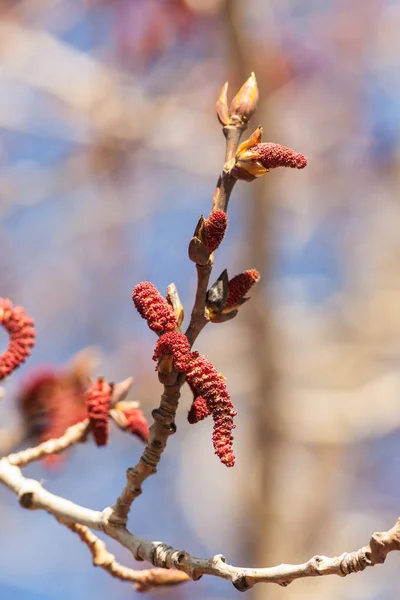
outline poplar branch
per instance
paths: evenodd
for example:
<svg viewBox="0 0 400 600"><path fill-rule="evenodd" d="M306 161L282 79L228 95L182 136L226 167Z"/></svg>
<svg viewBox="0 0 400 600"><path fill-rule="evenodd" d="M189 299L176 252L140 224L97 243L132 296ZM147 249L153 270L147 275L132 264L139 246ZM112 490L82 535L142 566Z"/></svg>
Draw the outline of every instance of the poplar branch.
<svg viewBox="0 0 400 600"><path fill-rule="evenodd" d="M339 556L329 557L318 555L314 556L304 563L296 565L284 564L266 568L256 568L236 567L227 563L225 557L219 554L207 559L194 557L185 551L176 549L164 543L145 540L134 535L123 526L117 526L112 523L113 509L107 508L101 512L85 508L49 492L36 481L25 478L18 467L11 465L7 458L0 460L0 481L16 494L22 507L32 510L41 509L69 524L76 524L100 531L117 541L130 552L136 560L146 560L155 567L163 569L175 569L186 574L190 579L197 580L203 575L215 576L230 581L240 591L247 591L258 583L274 583L285 587L297 579L330 575L345 576L362 571L369 567L384 563L389 552L400 551L400 517L389 531L374 533L366 545L353 552L345 552ZM157 585L168 585L169 581Z"/></svg>

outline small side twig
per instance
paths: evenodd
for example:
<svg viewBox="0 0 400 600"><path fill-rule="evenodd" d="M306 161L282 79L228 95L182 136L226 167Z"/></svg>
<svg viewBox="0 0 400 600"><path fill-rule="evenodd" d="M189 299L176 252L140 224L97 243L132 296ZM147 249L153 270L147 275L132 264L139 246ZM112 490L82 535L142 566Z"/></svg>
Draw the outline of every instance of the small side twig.
<svg viewBox="0 0 400 600"><path fill-rule="evenodd" d="M61 452L78 443L84 440L88 432L89 420L85 419L69 427L61 437L49 440L38 445L16 453L10 454L7 459L10 464L21 467L47 456Z"/></svg>
<svg viewBox="0 0 400 600"><path fill-rule="evenodd" d="M148 590L153 587L177 585L189 580L189 576L180 571L157 568L142 570L137 570L124 566L117 562L114 555L107 550L106 544L95 535L88 527L75 523L69 523L57 518L60 523L79 536L80 540L87 546L92 556L93 565L102 569L109 573L112 577L135 584L138 591Z"/></svg>

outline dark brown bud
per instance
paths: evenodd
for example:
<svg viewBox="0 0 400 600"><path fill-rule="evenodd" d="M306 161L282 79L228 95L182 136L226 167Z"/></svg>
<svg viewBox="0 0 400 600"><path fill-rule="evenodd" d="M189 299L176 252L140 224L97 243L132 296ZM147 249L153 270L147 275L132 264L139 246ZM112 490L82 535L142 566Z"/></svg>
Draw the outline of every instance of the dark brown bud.
<svg viewBox="0 0 400 600"><path fill-rule="evenodd" d="M225 305L227 300L229 288L228 284L229 280L228 274L226 268L218 278L215 283L211 286L207 292L206 300L206 304L207 308L214 312L221 312Z"/></svg>

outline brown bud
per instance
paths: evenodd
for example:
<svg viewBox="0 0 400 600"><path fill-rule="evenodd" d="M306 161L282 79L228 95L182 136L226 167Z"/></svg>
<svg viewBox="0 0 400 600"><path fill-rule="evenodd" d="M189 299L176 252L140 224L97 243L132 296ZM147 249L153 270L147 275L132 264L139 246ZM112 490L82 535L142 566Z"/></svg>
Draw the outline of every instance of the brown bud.
<svg viewBox="0 0 400 600"><path fill-rule="evenodd" d="M227 98L228 82L225 83L222 89L216 106L218 119L221 125L225 126L229 124L230 116L228 106Z"/></svg>
<svg viewBox="0 0 400 600"><path fill-rule="evenodd" d="M252 74L242 86L237 94L233 99L230 106L230 116L238 116L243 123L247 123L255 113L259 97L257 81L254 73L250 73Z"/></svg>
<svg viewBox="0 0 400 600"><path fill-rule="evenodd" d="M172 307L174 311L177 321L177 326L180 327L183 321L184 317L184 310L179 297L178 291L174 283L171 283L168 287L166 296L169 303Z"/></svg>
<svg viewBox="0 0 400 600"><path fill-rule="evenodd" d="M208 250L205 238L205 220L202 214L196 226L196 228L193 237L189 243L188 254L191 261L199 265L204 266L208 263L210 254L209 250Z"/></svg>

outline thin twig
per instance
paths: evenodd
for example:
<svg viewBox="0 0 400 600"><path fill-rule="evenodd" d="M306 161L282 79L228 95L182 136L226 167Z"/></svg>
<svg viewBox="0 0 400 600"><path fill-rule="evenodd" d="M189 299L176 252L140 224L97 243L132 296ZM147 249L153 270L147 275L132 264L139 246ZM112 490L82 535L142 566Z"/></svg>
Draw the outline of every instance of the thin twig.
<svg viewBox="0 0 400 600"><path fill-rule="evenodd" d="M199 334L208 322L206 314L206 294L208 287L213 265L214 256L212 253L206 266L196 265L197 273L197 287L195 300L189 325L186 331L186 335L191 346L193 345ZM229 200L235 184L237 180L230 175L228 171L224 167L219 177L213 199L212 210L220 209L227 213ZM224 166L232 160L236 153L240 140L242 134L248 126L239 120L235 125L224 126L223 130L226 140L225 161Z"/></svg>
<svg viewBox="0 0 400 600"><path fill-rule="evenodd" d="M153 587L164 586L170 586L179 584L189 580L188 575L181 571L157 568L141 570L136 570L122 565L115 560L115 556L107 550L106 544L101 540L86 526L75 523L69 523L57 518L59 522L78 535L80 539L88 548L92 556L94 566L102 568L112 576L123 581L127 581L136 584L136 589L140 591L148 590Z"/></svg>
<svg viewBox="0 0 400 600"><path fill-rule="evenodd" d="M111 519L114 524L126 524L127 519L132 503L142 492L142 484L148 477L156 473L158 464L160 460L162 453L167 443L168 437L176 431L175 418L180 396L180 390L182 383L178 381L177 385L169 386L164 386L164 392L162 396L159 408L154 410L152 414L154 421L150 429L149 439L146 447L136 466L127 469L126 476L126 484L123 491L118 498L113 508L113 514Z"/></svg>
<svg viewBox="0 0 400 600"><path fill-rule="evenodd" d="M304 563L296 565L283 564L267 568L246 568L229 565L221 554L208 559L194 557L186 552L175 549L161 542L148 541L135 536L124 527L113 525L109 518L113 515L113 508L108 508L101 512L88 509L48 492L36 481L25 478L19 468L10 464L7 459L1 459L0 464L0 480L18 496L21 506L31 510L42 509L67 522L80 524L104 532L130 551L135 560L145 560L156 567L167 569L176 569L185 573L193 580L197 580L203 575L211 575L231 581L238 590L245 591L257 583L274 583L285 586L297 579L329 575L345 576L385 562L387 556L391 551L400 551L400 518L390 530L373 534L368 544L353 552L342 554L336 557L314 556Z"/></svg>
<svg viewBox="0 0 400 600"><path fill-rule="evenodd" d="M38 445L10 455L6 458L10 464L21 467L47 456L61 452L78 443L84 440L87 434L90 420L86 419L69 427L61 437L49 440Z"/></svg>

